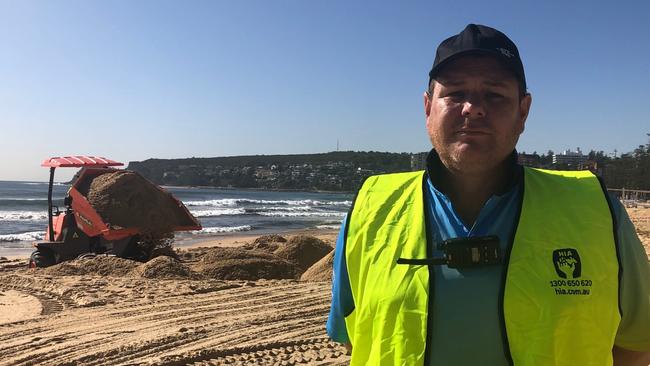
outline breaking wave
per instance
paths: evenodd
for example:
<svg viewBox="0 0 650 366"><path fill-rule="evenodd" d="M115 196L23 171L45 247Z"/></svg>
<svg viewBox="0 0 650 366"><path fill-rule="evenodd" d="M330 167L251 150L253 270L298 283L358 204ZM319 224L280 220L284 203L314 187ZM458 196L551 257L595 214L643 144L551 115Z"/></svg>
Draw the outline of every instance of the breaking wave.
<svg viewBox="0 0 650 366"><path fill-rule="evenodd" d="M311 211L309 207L293 207L289 208L269 207L264 207L262 208L221 208L202 210L191 210L191 213L198 218L202 218L224 216L251 215L256 215L270 217L343 217L346 212L316 211Z"/></svg>
<svg viewBox="0 0 650 366"><path fill-rule="evenodd" d="M15 234L8 234L0 235L0 242L6 242L29 241L35 241L44 239L45 235L44 231L39 231L35 232L30 232Z"/></svg>
<svg viewBox="0 0 650 366"><path fill-rule="evenodd" d="M225 227L212 227L204 228L201 230L197 231L193 231L193 233L197 234L206 233L227 233L238 232L249 231L253 228L249 225L241 225L243 226Z"/></svg>
<svg viewBox="0 0 650 366"><path fill-rule="evenodd" d="M262 216L275 217L341 217L345 216L345 212L259 212L255 213Z"/></svg>
<svg viewBox="0 0 650 366"><path fill-rule="evenodd" d="M302 212L307 212L312 210L312 206L307 206L285 207L268 207L264 206L266 207L247 208L244 210L248 213L256 213L268 211L276 211L291 212L295 211Z"/></svg>
<svg viewBox="0 0 650 366"><path fill-rule="evenodd" d="M339 225L316 225L317 230L318 229L327 230L339 230L341 227L340 223Z"/></svg>
<svg viewBox="0 0 650 366"><path fill-rule="evenodd" d="M49 182L21 182L21 184L28 185L49 185ZM69 184L59 182L55 182L54 181L53 186L66 186Z"/></svg>
<svg viewBox="0 0 650 366"><path fill-rule="evenodd" d="M233 207L239 204L256 204L298 206L350 206L352 202L350 201L330 201L308 200L266 200L244 199L217 199L215 200L189 201L183 202L187 206L204 206L227 207Z"/></svg>
<svg viewBox="0 0 650 366"><path fill-rule="evenodd" d="M4 198L0 198L0 202L10 202L8 203L14 202L35 201L42 201L47 202L47 198L25 198L11 197L8 197ZM53 197L53 201L59 200L63 200L63 197Z"/></svg>
<svg viewBox="0 0 650 366"><path fill-rule="evenodd" d="M37 211L0 211L0 220L7 221L25 221L23 220L31 221L35 221L46 220L48 217L47 212Z"/></svg>
<svg viewBox="0 0 650 366"><path fill-rule="evenodd" d="M192 215L196 217L212 217L230 215L241 215L246 213L245 209L239 208L234 209L219 209L205 210L201 210L191 211Z"/></svg>

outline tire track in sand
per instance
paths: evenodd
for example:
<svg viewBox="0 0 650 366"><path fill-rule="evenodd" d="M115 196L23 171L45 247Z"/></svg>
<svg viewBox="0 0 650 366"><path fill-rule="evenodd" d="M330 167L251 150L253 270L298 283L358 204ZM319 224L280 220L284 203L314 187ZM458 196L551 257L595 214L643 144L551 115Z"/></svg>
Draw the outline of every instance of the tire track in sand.
<svg viewBox="0 0 650 366"><path fill-rule="evenodd" d="M208 349L196 354L181 358L169 358L161 360L160 365L169 366L191 365L198 366L229 365L239 364L244 365L272 365L276 364L285 365L307 364L324 366L329 365L347 365L349 359L346 355L346 351L344 347L321 337L294 341L282 341L271 343L264 343L246 347L236 347L229 349Z"/></svg>
<svg viewBox="0 0 650 366"><path fill-rule="evenodd" d="M174 358L174 364L187 364L191 362L223 362L214 352L224 352L230 355L244 354L239 359L266 363L271 354L287 354L283 341L295 344L324 336L324 325L329 305L329 284L293 283L272 283L255 286L232 288L222 291L171 296L156 293L156 303L129 300L128 307L124 301L109 305L59 312L53 317L47 316L29 324L15 324L9 329L0 329L0 338L10 342L0 342L0 360L12 359L11 364L28 364L51 365L68 363L81 365L157 363L165 364L161 358ZM332 359L314 354L313 357L291 356L289 361ZM245 347L255 347L259 360L255 361L255 354L248 354ZM199 358L195 355L212 349L212 356ZM36 329L39 336L35 337L32 331Z"/></svg>
<svg viewBox="0 0 650 366"><path fill-rule="evenodd" d="M176 312L168 312L150 315L145 319L138 319L131 317L126 321L135 321L136 323L144 325L144 327L130 328L134 334L139 334L159 330L159 328L167 328L171 326L179 327L183 324L191 324L195 321L203 319L205 313L211 313L209 309L193 309L190 304L184 309L180 309ZM64 355L73 359L87 353L86 348L109 342L108 337L98 337L84 341L83 345L71 346L66 344L62 344L56 350L50 351L48 357L56 357ZM187 334L182 334L174 337L167 337L163 341L155 340L147 344L145 348L150 349L156 349L156 352L173 346L177 346L186 343ZM238 303L236 307L241 310L250 310L242 312L243 316L234 320L242 326L250 326L249 323L255 323L256 313L259 313L259 303L252 306L244 306ZM199 310L199 315L172 317L176 314L186 314L188 309ZM202 331L207 331L208 327L202 326ZM41 359L37 358L29 361L41 361ZM112 329L116 328L115 324L110 324ZM85 334L91 333L86 328ZM105 361L106 354L101 356ZM131 359L134 355L130 355L127 359ZM296 313L296 315L302 315L302 313ZM247 321L249 317L253 321ZM149 350L146 354L152 354ZM171 343L174 345L166 346ZM106 325L102 323L102 327ZM230 323L233 321L226 321Z"/></svg>
<svg viewBox="0 0 650 366"><path fill-rule="evenodd" d="M253 306L271 305L282 297L270 294L268 290L257 288L247 288L219 299L216 302L214 297L209 297L203 301L187 300L180 301L175 299L166 299L161 304L143 305L117 311L112 311L108 308L102 309L102 317L107 320L98 324L94 323L95 312L80 311L77 317L67 322L58 323L57 335L67 335L66 329L70 328L77 337L84 334L99 332L105 328L122 329L134 323L167 325L166 320L190 321L202 318L204 313L210 313L215 316L225 312L227 316L250 316L245 312L232 315L232 308L254 310ZM18 329L12 334L7 334L7 337L12 339L9 343L16 341L15 337L22 337L36 333L43 336L43 330L39 329L34 332L25 333L22 329ZM106 339L100 337L94 340L88 340L84 347L92 346L96 343L102 342ZM302 296L301 292L291 293L291 297ZM193 314L194 311L198 315L180 316L178 314ZM20 351L20 349L9 349L6 351L15 352ZM72 353L72 349L68 348L65 353ZM80 330L79 323L84 323L84 319L86 324L82 325ZM23 345L23 348L32 348L28 345ZM138 330L146 330L145 327ZM163 311L158 311L159 307Z"/></svg>

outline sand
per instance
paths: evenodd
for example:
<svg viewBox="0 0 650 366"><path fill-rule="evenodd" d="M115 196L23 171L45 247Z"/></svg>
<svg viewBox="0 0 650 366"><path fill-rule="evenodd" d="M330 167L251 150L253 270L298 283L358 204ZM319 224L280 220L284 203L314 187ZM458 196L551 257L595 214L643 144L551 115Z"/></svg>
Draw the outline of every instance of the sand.
<svg viewBox="0 0 650 366"><path fill-rule="evenodd" d="M348 365L349 358L344 347L329 340L325 332L325 324L329 308L331 289L329 282L304 282L294 279L221 280L208 277L200 268L208 258L225 249L213 247L218 244L250 253L247 249L237 247L233 242L248 243L253 241L239 237L218 239L179 250L180 261L164 256L142 263L109 256L103 256L73 261L57 269L25 269L24 262L5 260L0 262L0 312L7 317L0 318L0 365L187 365L297 365ZM332 246L336 232L318 235ZM17 306L23 308L23 312L14 312ZM292 235L282 234L290 241Z"/></svg>
<svg viewBox="0 0 650 366"><path fill-rule="evenodd" d="M0 327L4 324L17 322L35 318L41 315L43 309L41 303L37 297L21 292L13 290L9 290L7 291L0 291L0 309L2 310L0 313Z"/></svg>
<svg viewBox="0 0 650 366"><path fill-rule="evenodd" d="M252 246L256 237L242 235L215 238L179 250L179 261L169 257L158 257L146 263L125 263L119 258L103 256L68 265L58 273L44 269L29 270L24 267L24 261L0 259L0 365L269 365L348 365L349 358L344 347L329 340L324 329L330 303L332 251L304 272L301 279L212 279L200 270L206 258L227 248L272 254L262 248L246 249L242 245ZM649 253L650 209L629 209L630 214ZM319 238L329 245L335 244L336 232L320 233ZM286 242L279 242L276 250L290 242L295 233L285 233ZM299 234L315 234L320 232L314 231Z"/></svg>
<svg viewBox="0 0 650 366"><path fill-rule="evenodd" d="M650 208L644 208L639 207L635 208L626 208L631 220L635 226L638 236L644 245L647 255L650 260Z"/></svg>
<svg viewBox="0 0 650 366"><path fill-rule="evenodd" d="M280 235L276 234L272 234L268 235L263 235L257 238L250 243L244 244L242 248L248 249L252 249L265 251L271 253L275 252L282 244L287 242L286 238Z"/></svg>
<svg viewBox="0 0 650 366"><path fill-rule="evenodd" d="M299 235L293 237L287 242L280 245L273 253L277 256L285 259L295 264L298 269L301 273L308 269L331 251L333 250L333 247L324 241L315 237L306 235Z"/></svg>
<svg viewBox="0 0 650 366"><path fill-rule="evenodd" d="M157 251L163 251L174 236L174 230L181 227L194 226L196 221L179 202L174 199L172 195L149 181L137 172L125 170L114 170L92 177L88 176L74 184L81 194L85 195L89 203L97 212L105 223L112 229L131 228L139 228L139 237L133 249L134 253L127 256L145 260L155 257Z"/></svg>
<svg viewBox="0 0 650 366"><path fill-rule="evenodd" d="M248 280L271 279L293 279L298 276L298 270L295 264L269 253L257 250L249 250L241 248L228 248L217 247L207 249L196 266L197 270L206 277L224 280Z"/></svg>
<svg viewBox="0 0 650 366"><path fill-rule="evenodd" d="M174 227L193 225L191 220L170 194L162 190L135 171L118 170L113 172L105 173L95 177L89 182L79 182L79 188L81 193L86 195L88 201L103 219L106 223L115 228L125 228L138 227L143 232L148 233L155 237L164 236L168 233L172 232ZM86 184L88 188L87 194L85 190Z"/></svg>
<svg viewBox="0 0 650 366"><path fill-rule="evenodd" d="M317 281L331 282L333 273L334 252L332 249L326 256L322 258L301 275L300 280L304 281L319 282Z"/></svg>

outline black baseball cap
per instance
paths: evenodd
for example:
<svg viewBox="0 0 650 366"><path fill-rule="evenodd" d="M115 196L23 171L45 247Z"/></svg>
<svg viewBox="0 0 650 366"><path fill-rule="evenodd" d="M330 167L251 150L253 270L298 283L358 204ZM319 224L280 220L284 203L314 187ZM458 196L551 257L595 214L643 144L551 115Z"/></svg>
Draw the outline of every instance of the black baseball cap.
<svg viewBox="0 0 650 366"><path fill-rule="evenodd" d="M526 90L526 83L523 65L516 45L503 33L493 28L487 26L474 24L469 24L462 32L445 40L438 46L434 62L431 70L429 73L429 85L443 67L451 61L461 56L469 54L485 54L494 56L498 59L510 70L511 70L522 86L523 90Z"/></svg>

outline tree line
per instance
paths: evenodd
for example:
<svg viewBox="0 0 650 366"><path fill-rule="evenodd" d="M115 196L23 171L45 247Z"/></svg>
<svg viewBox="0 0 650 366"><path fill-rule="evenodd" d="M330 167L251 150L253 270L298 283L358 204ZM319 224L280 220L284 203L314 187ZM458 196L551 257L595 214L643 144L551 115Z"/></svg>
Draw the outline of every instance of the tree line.
<svg viewBox="0 0 650 366"><path fill-rule="evenodd" d="M613 156L608 155L603 151L598 151L592 150L587 154L588 164L582 167L572 166L568 166L564 164L553 164L554 151L550 150L545 154L540 155L535 152L531 154L535 162L533 165L548 169L561 170L590 169L598 175L602 177L607 187L619 189L621 188L639 190L650 190L650 134L647 134L649 138L648 143L644 145L639 145L634 151Z"/></svg>
<svg viewBox="0 0 650 366"><path fill-rule="evenodd" d="M377 174L411 171L411 153L367 152L343 151L316 154L231 156L227 157L171 159L150 159L139 162L130 162L128 168L140 173L157 184L168 185L227 187L242 188L353 191L366 176ZM620 188L642 190L650 190L650 137L646 145L639 145L634 151L614 156L610 156L602 151L589 151L586 164L578 166L571 166L553 163L554 152L550 150L545 154L526 154L531 161L529 165L550 169L564 170L589 169L602 177L608 188Z"/></svg>

